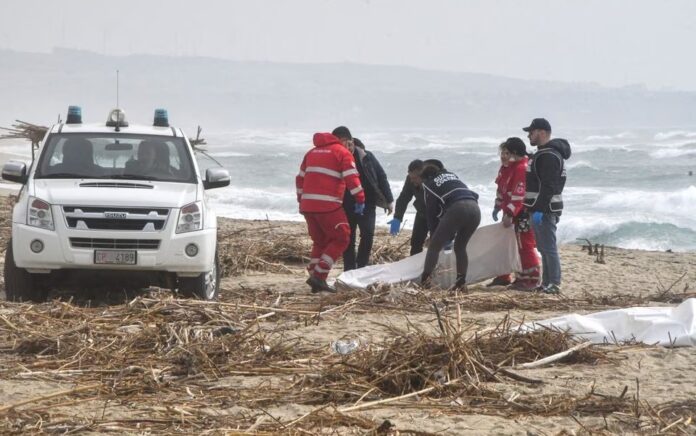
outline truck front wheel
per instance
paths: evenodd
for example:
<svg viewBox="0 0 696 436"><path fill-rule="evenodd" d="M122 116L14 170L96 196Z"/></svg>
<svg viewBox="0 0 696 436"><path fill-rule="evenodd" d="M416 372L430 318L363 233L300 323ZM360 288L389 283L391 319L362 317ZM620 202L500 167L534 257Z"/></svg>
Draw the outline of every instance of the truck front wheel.
<svg viewBox="0 0 696 436"><path fill-rule="evenodd" d="M12 244L12 239L9 239L5 254L4 272L5 290L7 300L20 302L25 301L41 302L45 301L48 293L40 285L35 277L24 269L16 266L14 259Z"/></svg>
<svg viewBox="0 0 696 436"><path fill-rule="evenodd" d="M178 278L178 290L181 295L188 298L197 298L208 301L215 300L218 298L219 290L220 274L218 256L216 252L212 269L210 271L203 273L196 277L182 277Z"/></svg>

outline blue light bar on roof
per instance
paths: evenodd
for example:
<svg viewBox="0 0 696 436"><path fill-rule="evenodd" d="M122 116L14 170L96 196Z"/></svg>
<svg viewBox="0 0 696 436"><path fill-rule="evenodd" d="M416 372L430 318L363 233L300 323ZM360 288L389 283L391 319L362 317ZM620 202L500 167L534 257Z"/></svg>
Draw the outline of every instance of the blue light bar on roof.
<svg viewBox="0 0 696 436"><path fill-rule="evenodd" d="M72 105L68 107L68 112L66 122L66 124L81 124L82 120L81 107Z"/></svg>
<svg viewBox="0 0 696 436"><path fill-rule="evenodd" d="M158 127L169 127L168 113L166 109L158 108L159 109L155 109L154 120L153 126Z"/></svg>

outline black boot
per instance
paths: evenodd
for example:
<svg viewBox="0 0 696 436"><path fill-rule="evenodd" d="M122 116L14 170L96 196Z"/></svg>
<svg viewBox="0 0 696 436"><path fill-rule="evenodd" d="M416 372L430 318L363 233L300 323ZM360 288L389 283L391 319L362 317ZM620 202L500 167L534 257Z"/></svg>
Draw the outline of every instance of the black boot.
<svg viewBox="0 0 696 436"><path fill-rule="evenodd" d="M310 285L312 293L320 292L319 291L320 288L319 279L312 275L306 280L306 284Z"/></svg>
<svg viewBox="0 0 696 436"><path fill-rule="evenodd" d="M320 279L313 275L305 282L309 284L313 293L324 292L329 292L334 293L337 291L333 287L329 286L325 280Z"/></svg>
<svg viewBox="0 0 696 436"><path fill-rule="evenodd" d="M427 289L432 288L433 286L432 280L430 276L430 274L424 274L426 273L422 274L420 284L422 288Z"/></svg>
<svg viewBox="0 0 696 436"><path fill-rule="evenodd" d="M456 290L460 292L464 292L464 293L468 292L466 282L466 275L464 274L458 274L454 285L451 290L453 291Z"/></svg>

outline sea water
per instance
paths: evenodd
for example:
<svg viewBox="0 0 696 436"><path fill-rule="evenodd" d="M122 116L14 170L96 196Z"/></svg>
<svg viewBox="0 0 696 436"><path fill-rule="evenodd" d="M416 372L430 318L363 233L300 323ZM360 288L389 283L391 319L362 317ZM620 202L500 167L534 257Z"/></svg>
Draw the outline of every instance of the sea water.
<svg viewBox="0 0 696 436"><path fill-rule="evenodd" d="M565 208L558 227L558 238L561 243L574 243L585 237L595 243L634 249L696 251L696 131L659 129L575 130L558 130L555 135L570 140L573 156L566 162L567 181L564 193ZM230 172L232 181L230 187L208 191L213 203L221 216L252 219L301 220L295 193L295 178L304 154L311 148L312 131L261 131L241 130L207 134L207 152ZM386 171L395 199L402 188L408 164L413 159L437 158L481 196L482 225L493 223L491 215L495 194L494 180L499 167L498 146L506 137L518 135L527 142L523 131L421 130L361 131L354 129L354 133L378 159ZM385 226L390 217L378 210L377 226ZM414 209L410 206L405 217L406 228L413 223ZM199 155L200 166L209 167L217 164Z"/></svg>

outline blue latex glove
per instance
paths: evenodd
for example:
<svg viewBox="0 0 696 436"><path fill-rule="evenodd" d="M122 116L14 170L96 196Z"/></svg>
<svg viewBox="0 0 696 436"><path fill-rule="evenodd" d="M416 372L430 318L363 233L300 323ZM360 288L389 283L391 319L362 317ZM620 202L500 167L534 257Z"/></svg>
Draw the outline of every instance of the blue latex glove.
<svg viewBox="0 0 696 436"><path fill-rule="evenodd" d="M361 216L363 215L365 207L365 203L355 203L354 208L354 213Z"/></svg>
<svg viewBox="0 0 696 436"><path fill-rule="evenodd" d="M541 225L544 213L539 211L536 211L532 213L532 221L535 226L537 226Z"/></svg>
<svg viewBox="0 0 696 436"><path fill-rule="evenodd" d="M390 225L390 233L393 237L394 236L398 235L401 225L401 221L398 219L394 218L387 223Z"/></svg>
<svg viewBox="0 0 696 436"><path fill-rule="evenodd" d="M448 250L448 251L452 249L453 248L454 240L450 240L443 246L443 250Z"/></svg>
<svg viewBox="0 0 696 436"><path fill-rule="evenodd" d="M495 222L499 221L498 220L498 214L500 213L501 209L496 207L495 206L492 213L492 217Z"/></svg>

